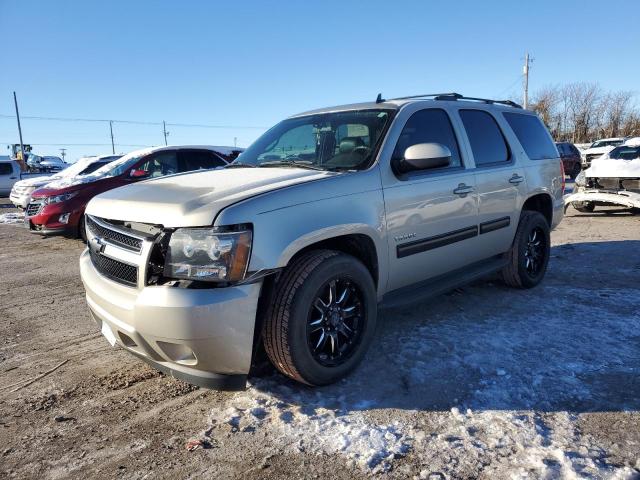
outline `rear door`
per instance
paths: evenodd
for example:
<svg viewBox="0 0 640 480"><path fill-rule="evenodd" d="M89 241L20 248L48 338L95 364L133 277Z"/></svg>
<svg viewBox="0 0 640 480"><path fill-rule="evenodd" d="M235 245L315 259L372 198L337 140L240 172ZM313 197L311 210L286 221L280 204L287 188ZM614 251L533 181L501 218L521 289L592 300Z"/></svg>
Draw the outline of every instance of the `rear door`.
<svg viewBox="0 0 640 480"><path fill-rule="evenodd" d="M488 258L505 252L510 248L519 220L520 206L526 193L526 185L524 169L518 163L517 158L510 148L500 123L505 121L484 109L463 108L458 110L475 165L475 179L478 190L478 211L479 233L477 245L479 255L483 258Z"/></svg>
<svg viewBox="0 0 640 480"><path fill-rule="evenodd" d="M411 114L397 137L391 161L396 157L401 157L409 146L421 143L438 143L448 147L452 154L452 161L449 167L412 173L400 176L394 174L388 164L389 171L382 175L386 210L389 252L389 272L388 289L393 290L443 274L471 263L476 259L477 223L477 193L473 171L466 168L458 139L447 110L439 108L423 108Z"/></svg>

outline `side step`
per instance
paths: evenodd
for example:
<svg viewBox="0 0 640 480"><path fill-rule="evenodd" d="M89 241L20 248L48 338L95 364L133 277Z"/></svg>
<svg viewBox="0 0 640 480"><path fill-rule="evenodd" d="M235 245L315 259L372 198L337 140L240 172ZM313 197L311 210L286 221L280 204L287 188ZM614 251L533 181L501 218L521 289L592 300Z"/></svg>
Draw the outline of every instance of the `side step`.
<svg viewBox="0 0 640 480"><path fill-rule="evenodd" d="M504 268L509 263L507 259L501 255L462 268L449 273L432 278L425 281L389 292L384 295L380 308L393 308L400 307L415 303L450 291L456 288L470 283L478 279L489 275Z"/></svg>

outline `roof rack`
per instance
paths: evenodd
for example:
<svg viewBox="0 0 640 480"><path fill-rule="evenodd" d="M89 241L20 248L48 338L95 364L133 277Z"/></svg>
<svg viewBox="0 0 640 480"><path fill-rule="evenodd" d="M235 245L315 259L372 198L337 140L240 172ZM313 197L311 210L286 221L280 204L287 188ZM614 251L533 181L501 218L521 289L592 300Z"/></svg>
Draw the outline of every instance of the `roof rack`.
<svg viewBox="0 0 640 480"><path fill-rule="evenodd" d="M426 94L400 97L391 99L392 100L405 100L417 98L425 98L430 97L436 100L443 100L450 101L465 100L476 101L491 104L501 104L510 106L516 108L522 108L522 106L510 100L497 100L472 97L467 97L458 93L452 92L450 93ZM380 94L378 98L382 98Z"/></svg>

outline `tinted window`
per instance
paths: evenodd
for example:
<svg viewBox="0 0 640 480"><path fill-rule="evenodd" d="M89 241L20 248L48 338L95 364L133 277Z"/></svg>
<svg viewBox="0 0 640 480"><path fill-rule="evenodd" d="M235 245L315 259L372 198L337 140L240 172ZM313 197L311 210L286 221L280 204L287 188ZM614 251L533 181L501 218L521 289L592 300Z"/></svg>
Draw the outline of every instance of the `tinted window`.
<svg viewBox="0 0 640 480"><path fill-rule="evenodd" d="M95 171L105 165L109 163L110 162L96 162L89 165L78 174L81 175L86 175Z"/></svg>
<svg viewBox="0 0 640 480"><path fill-rule="evenodd" d="M403 158L405 150L412 145L423 143L438 143L448 147L452 155L450 167L458 167L462 166L457 140L447 113L441 109L425 109L415 113L409 118L402 131L395 148L393 155L394 159Z"/></svg>
<svg viewBox="0 0 640 480"><path fill-rule="evenodd" d="M190 171L202 169L210 169L227 164L220 158L212 152L200 150L194 150L192 151L186 151L180 152L180 157L182 161L181 166L181 171Z"/></svg>
<svg viewBox="0 0 640 480"><path fill-rule="evenodd" d="M632 160L640 157L640 146L618 146L608 154L609 158L613 159Z"/></svg>
<svg viewBox="0 0 640 480"><path fill-rule="evenodd" d="M484 111L478 110L460 110L460 115L466 131L475 160L476 166L480 166L490 164L508 161L510 157L507 145L500 129L495 120L491 115Z"/></svg>
<svg viewBox="0 0 640 480"><path fill-rule="evenodd" d="M532 160L536 160L553 158L557 158L558 155L551 140L547 130L537 116L514 113L502 113L516 135L527 155Z"/></svg>
<svg viewBox="0 0 640 480"><path fill-rule="evenodd" d="M0 175L10 175L12 172L13 171L11 163L7 163L0 163Z"/></svg>
<svg viewBox="0 0 640 480"><path fill-rule="evenodd" d="M154 178L172 174L178 173L178 165L177 156L175 151L164 151L152 156L152 158L143 163L138 169L148 172L150 178Z"/></svg>

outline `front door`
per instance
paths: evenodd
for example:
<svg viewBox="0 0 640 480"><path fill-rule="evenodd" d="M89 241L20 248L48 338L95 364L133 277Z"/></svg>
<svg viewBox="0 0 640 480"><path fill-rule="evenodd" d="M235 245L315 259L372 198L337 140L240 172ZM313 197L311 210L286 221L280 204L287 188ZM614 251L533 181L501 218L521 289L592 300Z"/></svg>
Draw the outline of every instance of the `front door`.
<svg viewBox="0 0 640 480"><path fill-rule="evenodd" d="M416 111L407 120L401 132L393 153L393 158L401 157L409 146L421 143L438 143L448 147L453 157L449 167L412 173L401 176L388 176L383 180L389 249L389 270L388 289L393 290L455 270L476 260L475 245L477 238L477 192L475 178L472 172L465 167L458 142L448 114L444 109L430 108Z"/></svg>

